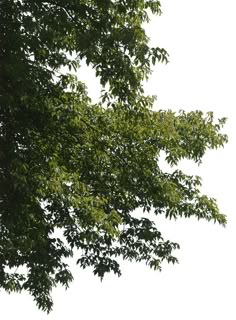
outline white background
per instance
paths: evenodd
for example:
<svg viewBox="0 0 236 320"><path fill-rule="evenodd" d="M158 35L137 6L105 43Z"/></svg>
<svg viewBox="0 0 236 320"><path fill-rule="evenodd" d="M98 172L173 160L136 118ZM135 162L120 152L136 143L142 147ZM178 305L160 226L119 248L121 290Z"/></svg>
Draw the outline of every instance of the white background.
<svg viewBox="0 0 236 320"><path fill-rule="evenodd" d="M91 270L74 269L75 280L67 292L60 288L53 290L54 310L49 316L38 310L31 297L24 293L8 295L0 290L0 319L48 320L77 319L118 320L122 319L201 320L209 319L220 320L235 320L236 316L235 306L236 274L235 245L236 241L235 188L236 175L235 171L236 157L235 149L236 143L236 95L235 91L236 65L236 22L235 15L236 5L235 0L162 0L163 15L153 19L147 28L152 44L164 47L170 53L170 62L167 66L158 65L146 87L148 93L157 95L156 108L213 111L217 117L225 116L229 118L224 130L229 136L229 142L224 149L208 152L203 160L203 164L199 167L185 161L180 165L186 172L200 175L203 179L203 192L217 199L221 211L228 215L228 224L226 229L214 224L193 220L180 220L176 222L158 219L158 226L166 238L180 243L181 249L175 253L181 262L177 265L163 265L163 272L153 272L143 265L124 263L121 278L109 275L101 282L93 276ZM97 92L97 82L92 80L91 72L82 73L82 78L88 81L90 91L96 98Z"/></svg>

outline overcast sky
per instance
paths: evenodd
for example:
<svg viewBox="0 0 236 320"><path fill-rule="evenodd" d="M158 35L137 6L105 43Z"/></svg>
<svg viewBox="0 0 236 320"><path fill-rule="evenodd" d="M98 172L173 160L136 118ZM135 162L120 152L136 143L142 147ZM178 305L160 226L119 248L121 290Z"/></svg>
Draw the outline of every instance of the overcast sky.
<svg viewBox="0 0 236 320"><path fill-rule="evenodd" d="M122 319L199 320L211 319L218 320L235 320L236 262L235 256L236 230L235 198L236 132L236 96L235 91L236 63L236 37L235 0L162 0L163 15L152 20L147 28L152 44L166 48L170 55L170 64L156 67L146 89L148 93L157 95L156 108L213 111L217 117L226 116L228 121L224 131L229 135L229 142L224 149L208 152L204 158L202 166L198 167L187 161L181 163L181 168L188 173L201 175L203 179L203 192L217 199L221 211L228 215L228 225L226 229L214 224L193 220L182 220L172 222L159 218L157 222L160 229L166 238L180 243L181 249L176 253L180 263L174 266L163 264L163 272L153 272L143 265L123 263L123 277L119 278L109 274L102 283L88 270L74 269L75 280L68 291L59 288L53 291L54 310L49 316L37 309L31 297L26 294L16 294L8 295L0 291L0 319L48 320L77 319L118 320ZM90 89L96 98L97 84L91 80L91 73L82 76L89 81Z"/></svg>

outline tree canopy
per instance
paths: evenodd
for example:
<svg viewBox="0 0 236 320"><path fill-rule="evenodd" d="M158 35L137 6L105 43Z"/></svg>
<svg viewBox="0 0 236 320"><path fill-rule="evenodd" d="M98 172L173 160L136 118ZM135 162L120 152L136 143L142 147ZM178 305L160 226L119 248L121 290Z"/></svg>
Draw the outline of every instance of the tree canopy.
<svg viewBox="0 0 236 320"><path fill-rule="evenodd" d="M171 253L179 244L164 239L149 216L150 211L168 218L189 217L193 216L225 225L227 219L219 211L215 200L200 193L201 177L187 175L176 168L172 173L161 170L159 160L160 154L164 153L166 162L172 166L177 166L180 160L186 158L200 163L206 150L223 146L228 138L220 131L226 119L215 121L212 113L159 111L153 109L154 97L144 95L143 84L150 74L152 66L157 62L168 62L168 53L162 48L151 48L143 26L149 19L150 14L161 14L161 2L154 0L73 0L69 1L53 0L2 0L0 4L0 261L0 287L9 292L27 290L34 298L39 308L49 312L52 308L51 289L59 283L67 287L73 278L65 258L76 256L78 266L84 268L92 266L95 274L102 278L107 271L120 275L119 257L133 261L143 261L152 268L160 270L163 259L174 263L178 260ZM79 79L82 60L93 68L103 88L100 101L95 104L90 99L85 86ZM137 218L132 214L137 207L143 210L143 217ZM77 72L78 77L62 71L64 66Z"/></svg>

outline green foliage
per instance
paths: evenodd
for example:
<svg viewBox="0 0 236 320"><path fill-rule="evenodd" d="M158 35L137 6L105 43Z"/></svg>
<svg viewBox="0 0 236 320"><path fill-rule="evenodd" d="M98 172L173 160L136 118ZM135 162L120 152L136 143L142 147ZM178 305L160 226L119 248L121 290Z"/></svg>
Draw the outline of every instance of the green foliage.
<svg viewBox="0 0 236 320"><path fill-rule="evenodd" d="M179 244L164 240L154 223L148 219L148 213L152 210L157 214L163 214L168 218L188 217L195 216L199 219L213 220L223 225L227 222L225 216L220 213L215 201L200 193L201 181L199 177L189 176L178 170L171 173L163 172L159 166L160 153L164 151L166 161L173 166L185 157L199 163L206 150L222 146L228 138L220 132L225 119L214 122L212 113L192 112L152 111L154 98L144 95L142 81L148 78L153 63L169 61L167 53L163 48L150 48L142 24L148 21L148 13L161 14L160 3L154 0L92 0L70 1L50 0L46 1L2 0L0 6L0 184L0 286L9 292L25 290L30 291L40 308L48 312L52 309L51 289L59 283L67 288L72 277L65 258L76 256L78 265L84 268L92 266L95 274L102 278L107 271L121 275L117 257L133 261L143 261L152 268L160 270L163 259L173 263L177 261L172 252ZM94 68L103 88L101 102L93 105L87 94L85 85L74 76L60 73L64 65L77 71L82 60ZM135 218L131 212L142 207L145 218Z"/></svg>

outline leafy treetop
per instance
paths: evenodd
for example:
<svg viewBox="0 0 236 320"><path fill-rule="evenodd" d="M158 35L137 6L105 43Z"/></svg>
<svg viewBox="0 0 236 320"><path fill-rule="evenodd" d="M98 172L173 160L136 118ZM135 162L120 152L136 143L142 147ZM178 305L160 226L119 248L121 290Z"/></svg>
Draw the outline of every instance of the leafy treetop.
<svg viewBox="0 0 236 320"><path fill-rule="evenodd" d="M64 258L75 255L79 266L85 268L92 265L95 274L102 278L107 271L122 274L116 258L121 257L133 261L145 261L151 268L160 269L162 260L175 263L177 259L172 255L173 249L179 248L178 244L164 240L160 232L148 217L150 211L172 218L195 216L199 219L214 220L225 226L226 218L219 211L215 200L200 193L201 181L199 177L186 175L182 171L164 172L159 165L160 152L164 152L166 161L171 165L177 165L181 159L186 158L200 162L206 150L223 146L227 139L220 131L226 119L215 122L212 113L192 112L152 111L154 98L144 94L142 83L149 76L152 65L158 61L167 62L168 56L164 49L148 47L148 38L142 25L149 20L148 13L161 14L160 3L154 0L92 0L70 1L50 0L46 1L2 0L0 4L0 221L0 286L8 292L26 290L32 294L38 306L48 312L52 309L51 289L59 283L67 287L73 277ZM94 68L104 89L99 103L93 104L88 96L85 85L74 76L62 72L62 66L79 71L79 66L82 60ZM143 208L144 217L136 218L131 213L138 208Z"/></svg>

